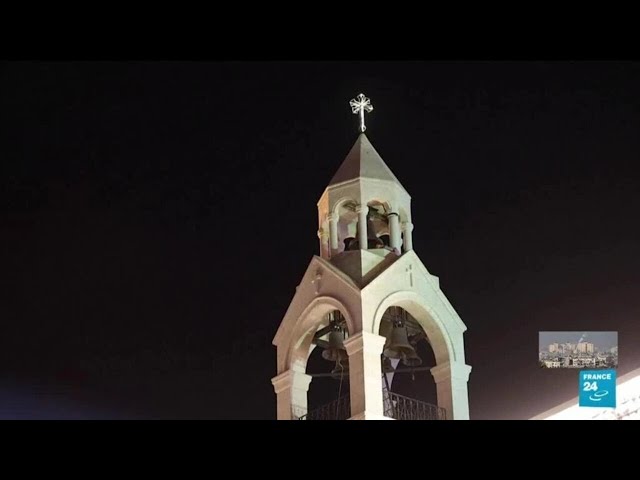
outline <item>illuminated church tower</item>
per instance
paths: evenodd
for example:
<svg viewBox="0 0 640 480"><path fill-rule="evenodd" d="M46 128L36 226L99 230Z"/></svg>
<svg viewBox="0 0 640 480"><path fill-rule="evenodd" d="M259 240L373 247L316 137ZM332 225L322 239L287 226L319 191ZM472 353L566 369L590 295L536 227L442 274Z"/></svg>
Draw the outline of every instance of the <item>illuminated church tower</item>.
<svg viewBox="0 0 640 480"><path fill-rule="evenodd" d="M362 93L350 103L353 112L360 117L360 135L318 202L319 254L313 257L273 340L277 350L277 375L272 380L277 397L277 419L468 419L469 415L467 385L471 367L465 363L463 335L466 327L439 287L439 280L427 270L413 249L413 228L410 196L376 151L365 135L364 113L373 109L369 100ZM430 370L436 385L438 407L391 393L388 373L395 369L417 367L422 363L415 349L416 341L428 341L437 365ZM334 374L348 378L349 392L340 403L315 416L307 403L307 394L312 377L306 373L307 361L312 351L320 346L322 356L336 365Z"/></svg>

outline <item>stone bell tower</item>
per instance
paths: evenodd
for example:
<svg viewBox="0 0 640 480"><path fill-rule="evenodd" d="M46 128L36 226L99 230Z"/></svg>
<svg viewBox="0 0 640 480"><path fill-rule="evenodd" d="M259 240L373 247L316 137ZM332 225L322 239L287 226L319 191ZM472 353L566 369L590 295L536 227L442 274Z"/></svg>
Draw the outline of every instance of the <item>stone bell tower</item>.
<svg viewBox="0 0 640 480"><path fill-rule="evenodd" d="M337 360L348 379L349 389L346 419L469 419L467 383L471 369L465 362L463 335L466 327L440 288L438 278L429 272L413 249L413 228L410 196L365 136L364 113L373 109L369 100L361 94L351 102L352 112L360 115L360 135L318 202L319 254L313 257L273 340L277 350L277 376L272 379L277 397L277 419L312 419L306 397L312 377L306 373L307 360L314 348L323 347L323 358ZM406 365L415 365L416 356L410 341L417 338L425 339L433 350L436 365L430 370L436 384L438 416L409 416L399 409L412 399L391 396L385 386L384 364L391 358ZM427 411L423 402L416 401L410 411Z"/></svg>

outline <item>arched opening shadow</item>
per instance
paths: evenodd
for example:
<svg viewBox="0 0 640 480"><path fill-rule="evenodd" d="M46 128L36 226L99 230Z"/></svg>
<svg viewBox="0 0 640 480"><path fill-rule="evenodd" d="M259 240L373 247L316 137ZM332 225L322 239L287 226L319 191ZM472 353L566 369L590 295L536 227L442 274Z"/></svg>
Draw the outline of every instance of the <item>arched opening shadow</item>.
<svg viewBox="0 0 640 480"><path fill-rule="evenodd" d="M348 398L350 392L348 370L341 377L335 378L329 375L335 367L335 363L322 358L322 348L315 348L308 360L307 367L307 373L314 376L309 387L308 396L308 411L312 414L320 409L332 404L342 398Z"/></svg>
<svg viewBox="0 0 640 480"><path fill-rule="evenodd" d="M416 352L423 362L418 371L410 372L399 372L394 374L390 386L392 392L408 397L435 405L437 405L437 395L436 384L430 371L428 370L436 365L435 356L427 340L422 338L416 345ZM401 363L397 365L399 370L404 370L409 369Z"/></svg>

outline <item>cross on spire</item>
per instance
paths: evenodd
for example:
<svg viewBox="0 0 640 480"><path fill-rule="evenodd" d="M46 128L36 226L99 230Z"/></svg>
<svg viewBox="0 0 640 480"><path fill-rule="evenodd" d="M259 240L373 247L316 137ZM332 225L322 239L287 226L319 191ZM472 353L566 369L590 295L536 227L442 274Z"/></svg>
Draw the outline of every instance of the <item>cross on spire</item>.
<svg viewBox="0 0 640 480"><path fill-rule="evenodd" d="M360 126L359 128L362 133L366 130L364 113L367 112L367 113L372 111L373 107L369 98L365 97L361 92L355 99L351 99L349 103L352 108L352 114L360 114Z"/></svg>

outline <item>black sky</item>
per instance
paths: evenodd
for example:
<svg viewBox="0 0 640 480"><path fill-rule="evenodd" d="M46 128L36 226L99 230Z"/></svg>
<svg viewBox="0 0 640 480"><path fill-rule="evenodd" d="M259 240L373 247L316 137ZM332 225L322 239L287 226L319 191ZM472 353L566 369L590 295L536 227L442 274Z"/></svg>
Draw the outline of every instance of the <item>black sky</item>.
<svg viewBox="0 0 640 480"><path fill-rule="evenodd" d="M618 330L621 374L640 366L640 194L638 172L640 157L640 63L620 62L289 62L6 62L0 65L0 292L0 417L34 417L76 415L117 418L275 418L275 398L269 379L275 375L275 349L269 343L318 244L316 201L357 138L356 122L347 101L363 90L376 106L367 121L369 139L412 196L415 249L469 328L465 336L467 361L473 368L469 386L471 418L527 418L577 395L577 372L543 371L537 367L538 330ZM27 396L43 399L36 405L19 400Z"/></svg>

